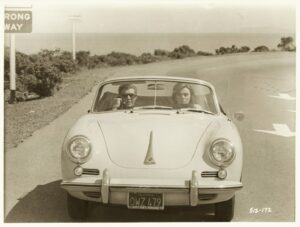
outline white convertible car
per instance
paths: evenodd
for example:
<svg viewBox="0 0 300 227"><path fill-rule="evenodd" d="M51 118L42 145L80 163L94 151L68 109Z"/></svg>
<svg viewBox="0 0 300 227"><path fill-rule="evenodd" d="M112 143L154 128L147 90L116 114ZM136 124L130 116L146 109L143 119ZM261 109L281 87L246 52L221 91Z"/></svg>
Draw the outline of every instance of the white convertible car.
<svg viewBox="0 0 300 227"><path fill-rule="evenodd" d="M242 188L241 178L243 153L241 140L235 124L225 115L218 102L214 87L210 84L202 80L186 78L161 76L150 76L148 77L125 77L108 79L101 83L89 112L78 120L68 132L63 143L61 159L62 169L62 178L61 187L68 191L67 205L70 217L74 219L85 219L88 214L88 200L104 204L125 206L129 209L146 209L163 211L166 206L190 206L194 207L204 204L214 204L216 221L230 221L233 217L235 192Z"/></svg>

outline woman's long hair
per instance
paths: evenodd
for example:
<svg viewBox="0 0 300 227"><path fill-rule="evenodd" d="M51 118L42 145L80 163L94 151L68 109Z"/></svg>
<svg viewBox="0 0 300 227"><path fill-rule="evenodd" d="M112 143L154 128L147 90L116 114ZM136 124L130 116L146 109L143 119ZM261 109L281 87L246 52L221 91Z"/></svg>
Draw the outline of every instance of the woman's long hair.
<svg viewBox="0 0 300 227"><path fill-rule="evenodd" d="M187 88L190 92L190 97L191 95L190 101L187 107L191 107L195 104L194 100L195 98L194 91L191 85L186 83L177 83L173 88L173 93L172 98L175 104L178 105L176 101L176 96L183 88Z"/></svg>

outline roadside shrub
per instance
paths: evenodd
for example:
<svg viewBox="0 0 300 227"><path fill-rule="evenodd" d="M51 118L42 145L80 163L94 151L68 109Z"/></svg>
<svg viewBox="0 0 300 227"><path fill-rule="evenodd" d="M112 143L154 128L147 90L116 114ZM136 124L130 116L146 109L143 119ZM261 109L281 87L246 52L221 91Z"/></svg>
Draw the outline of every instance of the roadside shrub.
<svg viewBox="0 0 300 227"><path fill-rule="evenodd" d="M53 65L58 68L61 72L66 73L73 73L79 70L79 68L76 62L77 61L74 61L72 57L72 53L67 51L62 51L56 56L52 59Z"/></svg>
<svg viewBox="0 0 300 227"><path fill-rule="evenodd" d="M281 42L276 46L283 51L296 51L296 47L294 43L294 39L291 37L282 37L281 40Z"/></svg>
<svg viewBox="0 0 300 227"><path fill-rule="evenodd" d="M104 56L93 55L95 56L90 56L89 59L88 66L87 64L88 69L90 69L102 67L106 67L107 65L104 61Z"/></svg>
<svg viewBox="0 0 300 227"><path fill-rule="evenodd" d="M234 45L230 46L232 47L223 47L223 46L218 49L215 50L215 53L218 55L230 54L235 53L242 53L250 51L250 48L247 46L243 46L240 48L239 48Z"/></svg>
<svg viewBox="0 0 300 227"><path fill-rule="evenodd" d="M35 63L33 67L33 73L31 74L26 75L24 78L25 83L29 91L30 92L34 92L40 96L43 97L49 96L53 95L54 89L59 87L58 86L62 81L61 73L60 72L57 67L54 66L49 63L45 63L39 62L40 63Z"/></svg>
<svg viewBox="0 0 300 227"><path fill-rule="evenodd" d="M155 56L154 56L150 53L144 53L140 56L139 57L139 62L143 64L151 63L156 61L157 60Z"/></svg>
<svg viewBox="0 0 300 227"><path fill-rule="evenodd" d="M24 74L24 73L26 70L26 68L31 66L32 64L32 63L29 58L28 55L25 54L20 52L16 52L16 74L21 75L19 74Z"/></svg>
<svg viewBox="0 0 300 227"><path fill-rule="evenodd" d="M99 56L99 59L96 59L102 62L107 64L108 65L114 66L121 65L130 65L138 63L138 59L135 55L119 52L111 52L110 54L106 55Z"/></svg>
<svg viewBox="0 0 300 227"><path fill-rule="evenodd" d="M78 69L76 64L73 60L64 58L61 56L54 59L52 65L56 67L59 71L66 73L72 72L70 73L72 73L77 71Z"/></svg>
<svg viewBox="0 0 300 227"><path fill-rule="evenodd" d="M263 46L259 46L254 49L254 52L265 52L269 51L269 48L267 46L261 45Z"/></svg>
<svg viewBox="0 0 300 227"><path fill-rule="evenodd" d="M199 56L212 56L213 54L208 52L200 51L198 51L197 54Z"/></svg>
<svg viewBox="0 0 300 227"><path fill-rule="evenodd" d="M104 62L111 66L125 65L126 63L127 62L123 60L125 59L120 59L116 57L111 54L107 55L106 55L104 59Z"/></svg>
<svg viewBox="0 0 300 227"><path fill-rule="evenodd" d="M77 52L76 53L76 59L77 61L79 66L87 66L89 61L90 53L90 51L79 51ZM72 59L71 57L70 59Z"/></svg>
<svg viewBox="0 0 300 227"><path fill-rule="evenodd" d="M16 73L17 75L21 75L25 73L28 67L31 67L33 63L32 62L28 55L18 51L16 51L16 61L15 59L16 65ZM5 81L9 81L10 79L10 53L9 48L6 48L4 54L4 79Z"/></svg>
<svg viewBox="0 0 300 227"><path fill-rule="evenodd" d="M29 81L31 80L35 80L37 78L31 78L35 76L31 75L18 75L16 78L16 90L20 92L27 92L28 90Z"/></svg>
<svg viewBox="0 0 300 227"><path fill-rule="evenodd" d="M188 46L187 45L184 45L180 46L174 49L169 55L169 57L178 59L183 58L194 56L195 56L195 51Z"/></svg>
<svg viewBox="0 0 300 227"><path fill-rule="evenodd" d="M216 50L216 54L222 55L227 54L231 52L230 48L227 48L222 46L221 48L220 46L220 48Z"/></svg>
<svg viewBox="0 0 300 227"><path fill-rule="evenodd" d="M57 49L51 50L45 49L41 49L40 53L39 51L38 54L38 60L48 61L52 61L54 57L56 57L60 55L61 50L58 47Z"/></svg>
<svg viewBox="0 0 300 227"><path fill-rule="evenodd" d="M60 57L64 58L65 59L73 59L72 53L68 51L62 51L60 55Z"/></svg>
<svg viewBox="0 0 300 227"><path fill-rule="evenodd" d="M168 57L170 55L170 51L159 49L155 49L154 52L154 56L164 56Z"/></svg>
<svg viewBox="0 0 300 227"><path fill-rule="evenodd" d="M97 65L101 62L99 58L97 57L99 56L93 55L95 56L90 56L89 59L87 67L88 65L88 69L92 69L97 67Z"/></svg>
<svg viewBox="0 0 300 227"><path fill-rule="evenodd" d="M243 52L241 53L245 52L249 52L250 51L250 47L246 46L242 46L239 50L239 52Z"/></svg>
<svg viewBox="0 0 300 227"><path fill-rule="evenodd" d="M28 56L30 61L33 63L37 62L40 58L38 54L32 54Z"/></svg>

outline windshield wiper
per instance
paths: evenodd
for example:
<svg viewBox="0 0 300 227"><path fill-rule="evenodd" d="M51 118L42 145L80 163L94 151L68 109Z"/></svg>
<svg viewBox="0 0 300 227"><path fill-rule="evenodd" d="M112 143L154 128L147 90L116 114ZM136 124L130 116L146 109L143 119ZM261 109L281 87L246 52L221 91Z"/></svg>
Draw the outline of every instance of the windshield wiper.
<svg viewBox="0 0 300 227"><path fill-rule="evenodd" d="M184 111L196 112L200 113L204 113L214 115L216 114L214 113L213 112L201 109L187 108L181 108L180 110L179 108L177 113L180 113Z"/></svg>

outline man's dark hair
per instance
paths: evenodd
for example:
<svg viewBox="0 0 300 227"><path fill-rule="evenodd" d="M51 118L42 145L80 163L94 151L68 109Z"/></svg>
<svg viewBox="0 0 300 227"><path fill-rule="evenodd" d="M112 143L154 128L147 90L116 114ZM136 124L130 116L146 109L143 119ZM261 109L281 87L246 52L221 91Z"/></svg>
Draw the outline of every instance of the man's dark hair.
<svg viewBox="0 0 300 227"><path fill-rule="evenodd" d="M137 89L135 85L131 84L123 84L119 86L118 93L121 94L123 90L134 89L136 95L137 93Z"/></svg>

